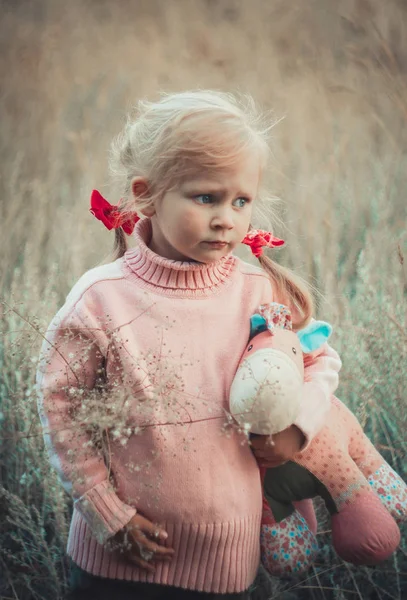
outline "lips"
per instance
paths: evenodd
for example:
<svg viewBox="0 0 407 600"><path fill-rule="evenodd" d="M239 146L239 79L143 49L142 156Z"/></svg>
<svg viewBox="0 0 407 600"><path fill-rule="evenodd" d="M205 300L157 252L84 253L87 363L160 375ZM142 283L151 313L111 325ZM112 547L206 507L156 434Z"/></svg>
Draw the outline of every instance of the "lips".
<svg viewBox="0 0 407 600"><path fill-rule="evenodd" d="M228 245L227 242L205 242L210 248L219 250L224 248Z"/></svg>

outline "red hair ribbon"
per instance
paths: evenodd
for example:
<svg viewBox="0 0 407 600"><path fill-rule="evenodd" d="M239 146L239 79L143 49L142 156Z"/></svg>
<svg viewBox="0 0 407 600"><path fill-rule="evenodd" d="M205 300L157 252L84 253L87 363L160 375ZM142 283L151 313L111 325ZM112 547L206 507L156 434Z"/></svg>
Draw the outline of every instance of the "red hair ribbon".
<svg viewBox="0 0 407 600"><path fill-rule="evenodd" d="M98 220L102 221L106 228L110 230L121 227L125 233L129 235L133 232L135 224L141 219L135 212L125 214L120 212L119 209L120 204L116 206L109 203L97 190L93 190L91 196L90 202L91 206L90 211Z"/></svg>
<svg viewBox="0 0 407 600"><path fill-rule="evenodd" d="M284 240L275 237L269 232L261 230L251 229L242 241L243 244L250 246L252 252L257 258L263 254L263 247L268 247L272 248L284 245Z"/></svg>

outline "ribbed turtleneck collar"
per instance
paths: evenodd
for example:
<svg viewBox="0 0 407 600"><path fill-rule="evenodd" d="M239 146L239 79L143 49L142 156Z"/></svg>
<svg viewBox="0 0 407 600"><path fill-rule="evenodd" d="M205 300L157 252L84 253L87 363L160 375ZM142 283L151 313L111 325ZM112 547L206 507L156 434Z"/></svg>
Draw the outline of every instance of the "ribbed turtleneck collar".
<svg viewBox="0 0 407 600"><path fill-rule="evenodd" d="M148 246L152 233L152 228L150 218L144 218L137 223L133 234L138 246L127 251L124 256L125 264L131 272L137 276L141 285L161 294L177 297L199 297L217 294L231 279L231 275L237 265L237 259L233 254L229 254L215 262L208 264L184 261L178 261L165 258L153 252Z"/></svg>

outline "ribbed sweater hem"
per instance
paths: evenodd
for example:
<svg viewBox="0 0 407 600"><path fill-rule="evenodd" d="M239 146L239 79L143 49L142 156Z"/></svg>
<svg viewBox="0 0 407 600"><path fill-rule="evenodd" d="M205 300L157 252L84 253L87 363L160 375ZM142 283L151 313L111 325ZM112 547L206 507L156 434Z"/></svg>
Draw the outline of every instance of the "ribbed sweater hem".
<svg viewBox="0 0 407 600"><path fill-rule="evenodd" d="M84 518L78 511L74 509L67 546L67 553L80 568L96 576L129 581L154 583L213 593L238 593L248 589L256 577L260 559L260 533L261 513L234 521L219 523L177 523L163 522L162 526L168 534L166 545L175 549L175 554L171 562L157 562L156 572L151 574L123 559L119 552L111 552L96 541Z"/></svg>

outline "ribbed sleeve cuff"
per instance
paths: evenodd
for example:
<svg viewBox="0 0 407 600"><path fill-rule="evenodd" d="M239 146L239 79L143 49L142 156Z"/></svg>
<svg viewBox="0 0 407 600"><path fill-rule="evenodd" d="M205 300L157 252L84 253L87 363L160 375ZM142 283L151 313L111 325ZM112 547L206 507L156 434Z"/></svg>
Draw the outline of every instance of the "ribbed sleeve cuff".
<svg viewBox="0 0 407 600"><path fill-rule="evenodd" d="M131 519L137 512L135 508L131 507L120 500L109 482L106 480L98 484L74 502L76 508L83 516L96 540L101 544L106 543L109 538L113 536L124 527L128 524Z"/></svg>

